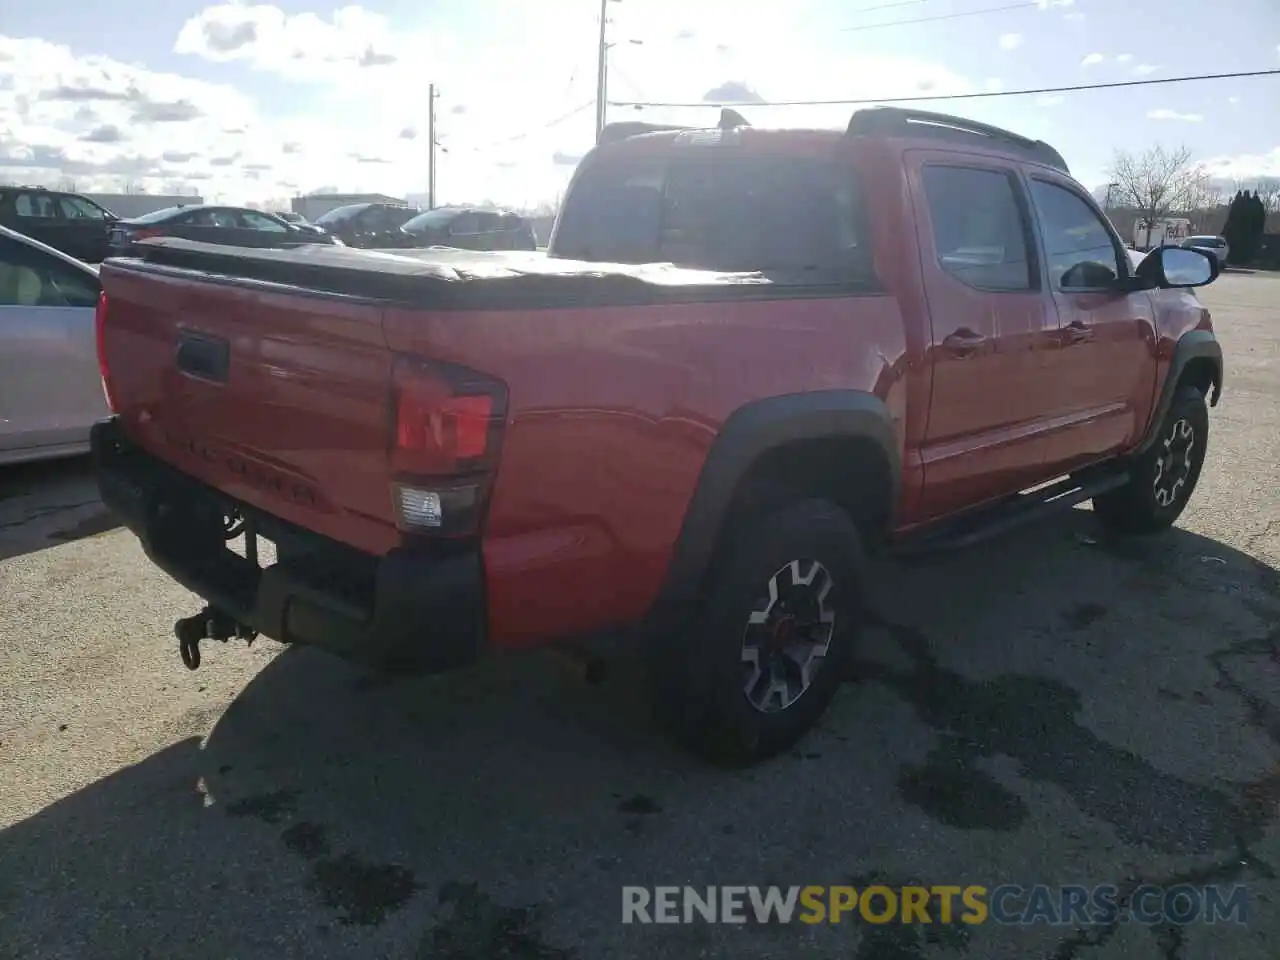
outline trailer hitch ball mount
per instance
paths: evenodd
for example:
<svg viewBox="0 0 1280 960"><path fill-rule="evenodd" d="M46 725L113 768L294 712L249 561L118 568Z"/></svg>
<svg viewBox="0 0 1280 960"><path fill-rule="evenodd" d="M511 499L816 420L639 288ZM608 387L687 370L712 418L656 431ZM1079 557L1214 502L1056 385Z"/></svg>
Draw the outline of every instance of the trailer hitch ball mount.
<svg viewBox="0 0 1280 960"><path fill-rule="evenodd" d="M258 635L256 631L239 622L229 615L211 606L206 606L201 612L193 616L177 620L174 625L174 632L179 644L179 651L183 664L190 670L198 669L201 662L199 643L205 639L213 639L224 643L232 638L245 640L250 646Z"/></svg>

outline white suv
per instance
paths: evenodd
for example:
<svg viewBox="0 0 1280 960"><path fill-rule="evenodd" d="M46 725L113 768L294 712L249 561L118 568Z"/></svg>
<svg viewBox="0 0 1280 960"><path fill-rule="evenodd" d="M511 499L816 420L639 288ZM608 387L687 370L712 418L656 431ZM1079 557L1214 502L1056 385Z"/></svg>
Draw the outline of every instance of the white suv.
<svg viewBox="0 0 1280 960"><path fill-rule="evenodd" d="M1228 258L1229 248L1227 241L1222 236L1192 236L1181 242L1181 247L1197 249L1216 257L1220 266L1225 266Z"/></svg>

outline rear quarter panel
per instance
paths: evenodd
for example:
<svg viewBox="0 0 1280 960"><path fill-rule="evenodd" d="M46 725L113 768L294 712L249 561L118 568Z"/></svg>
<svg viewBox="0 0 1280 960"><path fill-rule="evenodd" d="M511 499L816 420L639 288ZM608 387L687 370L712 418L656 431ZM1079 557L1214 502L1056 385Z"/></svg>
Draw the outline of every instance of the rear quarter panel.
<svg viewBox="0 0 1280 960"><path fill-rule="evenodd" d="M585 633L633 622L644 614L658 592L707 453L723 422L737 407L759 398L824 389L865 390L884 397L896 419L905 416L906 398L902 383L903 327L897 302L887 295L472 314L462 316L390 310L384 322L392 349L440 357L502 378L509 386L509 418L484 539L491 640L496 647L525 647L558 633Z"/></svg>

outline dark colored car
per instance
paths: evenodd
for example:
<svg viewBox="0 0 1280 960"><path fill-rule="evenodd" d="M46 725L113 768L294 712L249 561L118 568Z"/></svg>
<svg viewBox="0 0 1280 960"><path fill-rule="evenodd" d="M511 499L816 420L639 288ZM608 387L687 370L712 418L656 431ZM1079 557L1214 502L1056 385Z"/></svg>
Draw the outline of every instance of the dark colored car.
<svg viewBox="0 0 1280 960"><path fill-rule="evenodd" d="M18 187L0 186L0 224L43 243L87 263L99 263L108 255L108 237L110 228L118 219L114 213L86 197L73 193L50 190L39 187Z"/></svg>
<svg viewBox="0 0 1280 960"><path fill-rule="evenodd" d="M338 236L346 246L366 248L403 248L415 246L413 240L402 231L400 227L420 213L416 208L404 205L376 202L343 205L335 208L316 218L314 224L333 236Z"/></svg>
<svg viewBox="0 0 1280 960"><path fill-rule="evenodd" d="M416 246L424 247L438 245L485 251L535 250L537 246L534 232L528 221L518 215L507 212L472 208L442 207L421 213L404 224L402 229L413 237Z"/></svg>
<svg viewBox="0 0 1280 960"><path fill-rule="evenodd" d="M303 230L271 214L251 209L225 206L195 205L188 207L169 207L131 219L122 219L113 224L110 233L110 251L113 256L130 255L136 241L159 236L171 236L190 240L247 247L284 248L308 244L331 244L335 241L326 234Z"/></svg>
<svg viewBox="0 0 1280 960"><path fill-rule="evenodd" d="M197 667L200 640L263 635L392 670L448 670L488 653L608 638L644 645L656 710L683 742L714 759L738 764L777 753L817 723L857 662L872 552L953 550L1091 499L1095 523L1114 534L1153 534L1173 526L1197 487L1224 372L1210 314L1190 291L1217 278L1218 263L1201 251L1161 246L1134 267L1115 228L1051 145L958 117L882 107L857 111L843 130L618 130L609 127L570 181L545 258L445 250L437 263L318 250L316 257L229 248L187 252L158 241L142 259L106 262L98 327L103 381L114 417L96 425L91 442L102 501L139 537L149 559L209 604L175 624L184 664ZM243 554L227 543L246 530Z"/></svg>

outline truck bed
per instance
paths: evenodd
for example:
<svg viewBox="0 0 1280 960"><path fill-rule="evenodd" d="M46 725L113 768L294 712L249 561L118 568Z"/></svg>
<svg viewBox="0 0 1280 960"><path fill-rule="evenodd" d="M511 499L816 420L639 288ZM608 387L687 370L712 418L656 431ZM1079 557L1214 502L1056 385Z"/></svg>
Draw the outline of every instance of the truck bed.
<svg viewBox="0 0 1280 960"><path fill-rule="evenodd" d="M754 273L725 273L657 263L633 265L555 259L538 252L486 252L437 247L391 252L312 244L290 249L257 249L205 243L177 238L155 238L139 243L143 256L115 261L123 265L139 259L155 266L197 271L209 276L251 280L298 289L415 305L428 301L432 308L496 309L570 304L581 305L641 303L669 298L687 301L697 289L707 290L718 299L733 295L731 290L782 285L793 288L797 279Z"/></svg>

